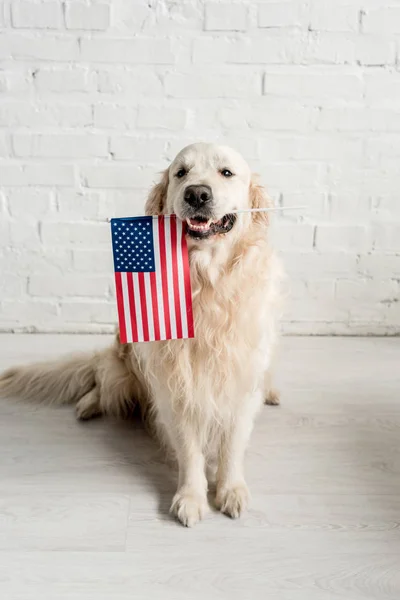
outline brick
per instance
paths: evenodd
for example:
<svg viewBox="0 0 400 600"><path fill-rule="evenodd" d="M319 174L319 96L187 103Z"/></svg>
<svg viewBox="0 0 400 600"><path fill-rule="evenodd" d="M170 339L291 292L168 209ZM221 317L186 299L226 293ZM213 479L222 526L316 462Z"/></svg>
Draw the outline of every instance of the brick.
<svg viewBox="0 0 400 600"><path fill-rule="evenodd" d="M56 29L63 28L63 19L62 4L56 1L46 2L41 2L17 1L12 1L11 8L11 19L12 25L16 28Z"/></svg>
<svg viewBox="0 0 400 600"><path fill-rule="evenodd" d="M313 245L314 227L309 224L280 224L279 226L275 223L272 228L272 239L276 248L281 251L294 249L307 251L311 250Z"/></svg>
<svg viewBox="0 0 400 600"><path fill-rule="evenodd" d="M151 129L182 130L181 129L185 128L187 119L187 113L185 109L168 107L163 108L148 106L140 106L138 114L137 127L140 129L144 128Z"/></svg>
<svg viewBox="0 0 400 600"><path fill-rule="evenodd" d="M245 4L235 3L225 3L207 2L205 5L205 30L212 31L245 31L247 28L248 12L248 8Z"/></svg>
<svg viewBox="0 0 400 600"><path fill-rule="evenodd" d="M107 39L93 38L91 39L83 39L81 43L81 58L85 61L127 64L174 64L174 59L170 41L166 39L154 38L118 39Z"/></svg>
<svg viewBox="0 0 400 600"><path fill-rule="evenodd" d="M369 33L374 33L386 35L396 34L400 34L400 7L396 6L383 6L373 9L365 9L362 20L362 27L364 32Z"/></svg>
<svg viewBox="0 0 400 600"><path fill-rule="evenodd" d="M369 237L369 232L367 226L347 225L340 224L336 225L317 225L316 232L315 242L317 250L324 252L331 252L342 251L347 252L351 251L356 252L366 252L370 246Z"/></svg>
<svg viewBox="0 0 400 600"><path fill-rule="evenodd" d="M65 221L70 221L95 220L99 220L100 216L99 212L101 201L101 195L97 192L79 191L75 189L65 189L57 190L56 197L56 203L58 214L57 219Z"/></svg>
<svg viewBox="0 0 400 600"><path fill-rule="evenodd" d="M41 234L43 243L48 246L65 247L80 245L92 247L104 246L105 244L110 245L110 230L109 223L92 223L70 222L61 223L56 221L54 222L43 222L41 228Z"/></svg>
<svg viewBox="0 0 400 600"><path fill-rule="evenodd" d="M295 68L287 67L265 71L263 82L263 94L277 97L300 98L303 105L327 106L332 105L346 105L350 103L363 104L364 82L362 76L356 69L344 73L342 68L313 68L300 66Z"/></svg>
<svg viewBox="0 0 400 600"><path fill-rule="evenodd" d="M6 192L6 196L9 210L12 217L17 218L24 218L31 217L33 221L46 215L51 212L51 196L49 191L45 189L24 189L11 189Z"/></svg>
<svg viewBox="0 0 400 600"><path fill-rule="evenodd" d="M41 324L49 320L55 320L58 314L58 308L55 301L41 301L36 299L30 298L29 301L22 302L8 301L2 302L1 311L2 318L6 320L12 320L18 322L22 321L24 325L34 325Z"/></svg>
<svg viewBox="0 0 400 600"><path fill-rule="evenodd" d="M65 38L58 36L50 36L50 35L35 37L29 32L23 33L9 33L7 32L0 37L0 58L4 59L11 58L17 60L43 60L51 62L58 61L69 61L76 60L79 55L79 47L78 40L74 38Z"/></svg>
<svg viewBox="0 0 400 600"><path fill-rule="evenodd" d="M159 76L147 68L140 67L128 68L113 68L97 70L97 87L99 92L109 94L127 94L130 98L134 97L153 96L163 96L163 87Z"/></svg>
<svg viewBox="0 0 400 600"><path fill-rule="evenodd" d="M0 180L3 186L46 186L50 185L63 186L70 186L75 184L73 165L53 165L51 166L39 164L35 165L29 164L22 165L10 164L7 165L3 163L0 167Z"/></svg>
<svg viewBox="0 0 400 600"><path fill-rule="evenodd" d="M298 132L305 131L311 128L316 120L317 114L316 110L304 108L280 109L269 109L268 107L256 106L250 110L247 119L251 127L257 129L266 129L272 131L294 131Z"/></svg>
<svg viewBox="0 0 400 600"><path fill-rule="evenodd" d="M374 225L372 233L373 247L375 251L382 251L390 253L400 252L400 223L383 223Z"/></svg>
<svg viewBox="0 0 400 600"><path fill-rule="evenodd" d="M103 323L116 324L118 317L116 310L115 302L80 302L72 301L70 302L61 302L60 313L62 319L68 322L79 323Z"/></svg>
<svg viewBox="0 0 400 600"><path fill-rule="evenodd" d="M379 110L365 109L361 108L325 109L322 110L318 119L317 128L322 131L368 131L400 131L400 111Z"/></svg>
<svg viewBox="0 0 400 600"><path fill-rule="evenodd" d="M106 129L135 129L137 121L137 110L136 106L124 106L112 104L96 104L94 107L94 125L99 128Z"/></svg>
<svg viewBox="0 0 400 600"><path fill-rule="evenodd" d="M91 276L72 273L70 274L64 274L49 276L44 276L40 274L34 274L29 277L28 288L29 294L33 296L62 298L71 296L78 297L82 296L107 297L109 293L112 277L100 276Z"/></svg>
<svg viewBox="0 0 400 600"><path fill-rule="evenodd" d="M301 39L294 35L289 37L280 35L266 36L248 39L235 39L213 38L206 37L193 40L193 60L195 64L286 64L296 62L301 48Z"/></svg>
<svg viewBox="0 0 400 600"><path fill-rule="evenodd" d="M111 247L106 250L98 250L94 251L90 250L73 250L73 267L74 271L90 273L98 273L109 274L113 272L113 261Z"/></svg>
<svg viewBox="0 0 400 600"><path fill-rule="evenodd" d="M355 58L359 64L369 66L375 66L394 65L396 57L396 46L395 41L384 36L368 35L363 35L361 36L357 36L355 50Z"/></svg>
<svg viewBox="0 0 400 600"><path fill-rule="evenodd" d="M400 95L400 73L394 70L387 71L378 70L374 72L370 72L365 75L365 102L367 106L381 108L398 109L400 105L399 101Z"/></svg>
<svg viewBox="0 0 400 600"><path fill-rule="evenodd" d="M283 2L273 2L263 3L258 5L258 26L262 28L283 27L298 27L302 26L306 28L308 24L307 19L306 4L299 2Z"/></svg>
<svg viewBox="0 0 400 600"><path fill-rule="evenodd" d="M357 54L356 45L359 38L352 33L332 32L322 32L310 32L306 45L302 47L302 51L301 62L304 64L355 64Z"/></svg>
<svg viewBox="0 0 400 600"><path fill-rule="evenodd" d="M14 134L13 139L14 152L17 157L42 157L73 158L108 157L108 138L103 135L79 134L37 134L33 135L25 134Z"/></svg>
<svg viewBox="0 0 400 600"><path fill-rule="evenodd" d="M319 0L311 4L310 19L310 28L313 30L337 32L358 32L359 26L360 6L356 3L351 3L346 0L333 3L329 0Z"/></svg>
<svg viewBox="0 0 400 600"><path fill-rule="evenodd" d="M102 188L106 189L111 188L133 188L138 187L142 188L150 185L154 177L154 169L146 169L138 167L115 165L90 166L82 167L81 171L84 185L91 188Z"/></svg>
<svg viewBox="0 0 400 600"><path fill-rule="evenodd" d="M55 103L48 104L44 103L37 104L33 102L29 103L20 101L8 101L0 104L0 125L6 127L30 127L34 128L51 127L84 127L92 124L93 119L91 106L87 104L78 104L72 102L64 105Z"/></svg>
<svg viewBox="0 0 400 600"><path fill-rule="evenodd" d="M75 67L73 68L40 68L37 72L36 70L34 81L36 89L42 92L56 92L60 93L71 92L81 92L90 91L92 79L87 69Z"/></svg>
<svg viewBox="0 0 400 600"><path fill-rule="evenodd" d="M261 82L259 74L249 73L243 73L240 78L235 74L230 75L224 74L203 74L197 73L196 75L178 74L170 74L165 77L165 88L168 96L180 98L228 98L230 97L237 98L260 95Z"/></svg>
<svg viewBox="0 0 400 600"><path fill-rule="evenodd" d="M106 4L86 4L82 2L67 2L66 5L65 20L67 29L90 30L107 30L110 24L110 7Z"/></svg>
<svg viewBox="0 0 400 600"><path fill-rule="evenodd" d="M127 136L119 136L110 137L110 151L115 159L126 159L138 161L144 161L153 162L158 160L165 154L167 142L165 139L153 138L148 139L139 137Z"/></svg>

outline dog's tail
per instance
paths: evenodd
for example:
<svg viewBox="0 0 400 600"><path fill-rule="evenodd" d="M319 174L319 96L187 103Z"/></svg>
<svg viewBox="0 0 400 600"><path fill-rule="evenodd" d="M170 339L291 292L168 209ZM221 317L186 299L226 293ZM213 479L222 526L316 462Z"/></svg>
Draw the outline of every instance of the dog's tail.
<svg viewBox="0 0 400 600"><path fill-rule="evenodd" d="M10 368L0 375L0 397L7 396L51 404L64 404L76 402L84 395L90 391L95 385L96 365L98 358L97 354L90 355L78 355L55 362L44 362L31 365Z"/></svg>

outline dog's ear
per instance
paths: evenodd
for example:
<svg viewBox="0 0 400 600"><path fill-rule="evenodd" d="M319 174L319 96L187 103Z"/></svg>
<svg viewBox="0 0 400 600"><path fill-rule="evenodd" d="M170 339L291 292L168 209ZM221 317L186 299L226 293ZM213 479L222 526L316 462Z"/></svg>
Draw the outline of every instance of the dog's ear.
<svg viewBox="0 0 400 600"><path fill-rule="evenodd" d="M249 192L250 204L251 208L268 208L273 206L272 202L266 191L264 187L260 185L257 176L253 175L250 184ZM269 212L255 212L252 216L255 223L262 225L269 226Z"/></svg>
<svg viewBox="0 0 400 600"><path fill-rule="evenodd" d="M161 181L155 185L151 190L147 199L145 207L145 214L149 216L154 216L163 214L164 208L166 202L167 192L169 181L169 172L167 168L162 175Z"/></svg>

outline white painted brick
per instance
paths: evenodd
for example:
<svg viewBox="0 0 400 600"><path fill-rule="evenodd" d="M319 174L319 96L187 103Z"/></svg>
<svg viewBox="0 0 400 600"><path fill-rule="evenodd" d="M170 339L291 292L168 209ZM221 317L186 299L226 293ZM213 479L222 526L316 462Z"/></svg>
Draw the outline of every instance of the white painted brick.
<svg viewBox="0 0 400 600"><path fill-rule="evenodd" d="M38 3L33 1L13 0L11 7L11 17L12 25L17 28L55 29L63 28L63 20L62 3L55 1Z"/></svg>
<svg viewBox="0 0 400 600"><path fill-rule="evenodd" d="M135 129L137 121L137 110L136 106L124 106L113 104L96 104L94 107L94 125L99 128L106 129Z"/></svg>
<svg viewBox="0 0 400 600"><path fill-rule="evenodd" d="M279 2L263 3L258 5L258 26L262 28L303 26L306 28L308 24L307 19L307 5L303 2L288 2L283 1Z"/></svg>
<svg viewBox="0 0 400 600"><path fill-rule="evenodd" d="M79 55L79 48L78 39L70 37L66 38L58 36L51 36L47 35L38 37L31 34L31 32L21 33L6 33L0 37L0 58L10 58L18 60L27 60L34 59L52 62L59 61L63 62L76 60Z"/></svg>
<svg viewBox="0 0 400 600"><path fill-rule="evenodd" d="M4 158L10 156L11 152L11 149L10 136L4 132L0 132L0 157Z"/></svg>
<svg viewBox="0 0 400 600"><path fill-rule="evenodd" d="M9 211L12 217L18 218L31 216L32 220L34 221L51 212L51 193L46 189L28 189L24 188L20 189L15 189L11 188L5 193Z"/></svg>
<svg viewBox="0 0 400 600"><path fill-rule="evenodd" d="M246 4L236 3L228 3L206 2L205 7L205 29L211 31L244 31L247 29L248 11L248 7Z"/></svg>
<svg viewBox="0 0 400 600"><path fill-rule="evenodd" d="M394 69L384 71L380 69L369 72L365 75L365 101L368 106L380 108L399 109L400 107L400 73Z"/></svg>
<svg viewBox="0 0 400 600"><path fill-rule="evenodd" d="M274 244L279 251L291 250L310 251L313 246L314 227L309 224L278 224L273 224L271 233Z"/></svg>
<svg viewBox="0 0 400 600"><path fill-rule="evenodd" d="M317 116L317 112L313 109L301 108L292 108L270 109L268 106L262 107L257 106L253 108L250 107L247 119L250 126L256 129L264 129L272 131L292 131L301 132L311 128Z"/></svg>
<svg viewBox="0 0 400 600"><path fill-rule="evenodd" d="M91 39L82 39L81 46L81 52L82 60L87 61L111 63L132 64L174 64L174 57L171 47L170 39L151 38L119 39L112 40L108 39L93 38Z"/></svg>
<svg viewBox="0 0 400 600"><path fill-rule="evenodd" d="M360 6L357 2L353 2L346 0L343 3L343 0L333 3L329 0L318 0L311 3L310 20L310 26L312 30L339 32L357 32L359 28Z"/></svg>
<svg viewBox="0 0 400 600"><path fill-rule="evenodd" d="M64 165L28 164L23 165L9 164L8 165L3 163L0 167L0 180L3 186L50 186L54 185L59 186L70 186L75 184L73 165Z"/></svg>
<svg viewBox="0 0 400 600"><path fill-rule="evenodd" d="M55 200L58 212L57 219L64 221L69 221L96 220L100 220L100 213L101 197L99 193L85 190L84 192L73 189L66 188L57 190L56 196Z"/></svg>
<svg viewBox="0 0 400 600"><path fill-rule="evenodd" d="M75 271L80 272L109 274L113 272L113 262L111 246L106 250L98 250L94 251L90 250L73 250L73 267Z"/></svg>
<svg viewBox="0 0 400 600"><path fill-rule="evenodd" d="M109 27L110 21L110 7L106 4L88 4L81 2L71 2L67 1L66 5L65 20L67 29L98 30L105 30Z"/></svg>
<svg viewBox="0 0 400 600"><path fill-rule="evenodd" d="M394 40L382 35L362 35L357 37L356 41L355 56L357 61L362 65L370 66L381 65L392 65L395 63L396 53L396 44Z"/></svg>
<svg viewBox="0 0 400 600"><path fill-rule="evenodd" d="M318 251L323 252L335 252L342 251L346 252L350 251L362 253L368 251L370 244L369 232L367 226L347 225L339 224L335 225L331 224L325 225L318 225L316 229L315 244Z"/></svg>
<svg viewBox="0 0 400 600"><path fill-rule="evenodd" d="M43 222L41 226L41 236L44 244L49 246L64 247L74 246L95 247L107 245L108 248L110 244L110 230L109 223L90 223L72 222L61 223L56 221L54 222Z"/></svg>
<svg viewBox="0 0 400 600"><path fill-rule="evenodd" d="M166 150L167 141L162 138L152 138L148 139L135 136L122 136L112 136L110 140L110 151L115 159L125 159L147 162L152 162L156 161L164 155Z"/></svg>
<svg viewBox="0 0 400 600"><path fill-rule="evenodd" d="M314 68L299 66L297 67L283 67L268 70L264 72L263 89L263 95L292 98L301 98L302 104L319 106L342 105L347 105L351 103L361 104L363 102L364 84L362 74L357 70L353 69L347 72L342 69L323 67Z"/></svg>
<svg viewBox="0 0 400 600"><path fill-rule="evenodd" d="M317 128L323 131L383 131L400 131L400 111L377 110L361 108L325 109L322 110L318 119Z"/></svg>
<svg viewBox="0 0 400 600"><path fill-rule="evenodd" d="M163 107L141 106L139 108L137 124L137 128L154 129L181 130L185 128L187 119L187 112L185 109L168 107Z"/></svg>
<svg viewBox="0 0 400 600"><path fill-rule="evenodd" d="M88 104L80 104L74 103L64 104L50 103L52 104L17 101L9 101L4 103L0 103L0 125L6 127L26 127L36 129L51 127L85 127L92 124L92 107Z"/></svg>
<svg viewBox="0 0 400 600"><path fill-rule="evenodd" d="M288 38L279 33L278 35L271 35L253 38L239 39L212 38L208 37L200 38L195 40L193 46L193 59L195 64L280 64L285 64L297 62L297 58L301 49L301 40L296 36L291 36Z"/></svg>
<svg viewBox="0 0 400 600"><path fill-rule="evenodd" d="M150 185L155 176L154 169L129 166L122 166L119 164L92 166L82 167L81 172L82 178L85 186L92 188L103 188L105 189L112 188L116 189L121 188L142 188Z"/></svg>
<svg viewBox="0 0 400 600"><path fill-rule="evenodd" d="M150 71L147 67L121 68L113 67L97 71L97 81L98 91L102 93L123 95L121 94L126 94L132 97L153 96L163 96L163 88L161 80L157 73Z"/></svg>
<svg viewBox="0 0 400 600"><path fill-rule="evenodd" d="M345 298L346 300L350 299L354 302L354 307L361 308L362 304L369 306L373 305L377 303L399 297L399 289L398 282L393 280L383 280L373 281L365 279L351 280L339 279L336 284L336 296L338 299Z"/></svg>
<svg viewBox="0 0 400 600"><path fill-rule="evenodd" d="M21 157L43 157L72 158L107 157L108 153L108 139L105 135L77 134L43 134L39 135L21 134L15 134L13 137L13 146L15 155Z"/></svg>
<svg viewBox="0 0 400 600"><path fill-rule="evenodd" d="M236 74L198 73L196 75L186 74L170 74L165 77L165 88L168 96L180 98L205 98L232 97L236 98L256 96L260 94L261 84L261 80L259 74L249 73L243 73L239 78Z"/></svg>
<svg viewBox="0 0 400 600"><path fill-rule="evenodd" d="M400 251L400 222L394 224L390 222L375 225L372 232L373 246L374 250L379 251L399 253Z"/></svg>
<svg viewBox="0 0 400 600"><path fill-rule="evenodd" d="M367 9L362 19L362 24L363 30L367 33L374 33L387 35L400 33L400 6L382 6L375 9Z"/></svg>
<svg viewBox="0 0 400 600"><path fill-rule="evenodd" d="M92 81L93 81L87 69L78 67L68 68L53 68L40 68L36 71L34 81L36 89L42 92L57 92L61 93L72 92L79 92L90 91Z"/></svg>
<svg viewBox="0 0 400 600"><path fill-rule="evenodd" d="M400 279L400 254L384 254L379 252L377 253L369 254L360 256L357 265L356 270L358 274L365 278L386 280L393 278Z"/></svg>
<svg viewBox="0 0 400 600"><path fill-rule="evenodd" d="M95 302L91 301L87 302L74 302L62 302L60 312L62 318L68 322L81 323L107 323L114 324L117 320L117 316L115 303L107 302Z"/></svg>
<svg viewBox="0 0 400 600"><path fill-rule="evenodd" d="M49 320L54 320L58 313L58 308L55 301L43 301L31 298L26 302L20 302L4 301L1 305L1 315L2 319L7 320L20 321L22 314L27 323L28 321L30 325L41 325Z"/></svg>
<svg viewBox="0 0 400 600"><path fill-rule="evenodd" d="M322 253L315 251L304 253L299 253L299 251L287 251L282 253L282 258L284 262L285 268L290 280L299 279L303 281L307 281L322 278L328 278L334 280L340 277L352 277L356 271L357 263L356 255L343 252L335 252L337 253L325 252Z"/></svg>
<svg viewBox="0 0 400 600"><path fill-rule="evenodd" d="M13 94L22 92L26 92L30 89L33 84L33 80L32 73L30 69L18 69L14 67L16 70L4 70L0 72L0 92L3 93L8 92Z"/></svg>
<svg viewBox="0 0 400 600"><path fill-rule="evenodd" d="M45 297L56 297L56 298L89 296L98 297L106 297L109 295L110 285L112 282L112 277L100 276L92 276L73 273L71 274L64 274L49 276L44 276L40 274L32 274L29 278L28 287L28 291L32 296Z"/></svg>
<svg viewBox="0 0 400 600"><path fill-rule="evenodd" d="M356 44L357 36L351 33L319 32L310 32L307 40L307 44L302 47L302 52L301 63L306 64L355 64L357 55Z"/></svg>

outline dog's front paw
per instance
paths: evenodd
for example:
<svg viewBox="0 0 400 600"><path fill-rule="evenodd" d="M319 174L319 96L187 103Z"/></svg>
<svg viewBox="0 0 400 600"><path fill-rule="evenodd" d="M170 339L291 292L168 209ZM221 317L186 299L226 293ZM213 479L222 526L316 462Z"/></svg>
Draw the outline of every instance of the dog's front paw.
<svg viewBox="0 0 400 600"><path fill-rule="evenodd" d="M206 497L196 491L192 491L189 489L180 489L175 495L170 510L185 527L193 527L198 521L202 519L207 511L207 502Z"/></svg>
<svg viewBox="0 0 400 600"><path fill-rule="evenodd" d="M218 490L216 498L216 504L220 511L234 519L238 518L241 514L248 506L250 498L250 494L245 482L227 488L225 487Z"/></svg>

